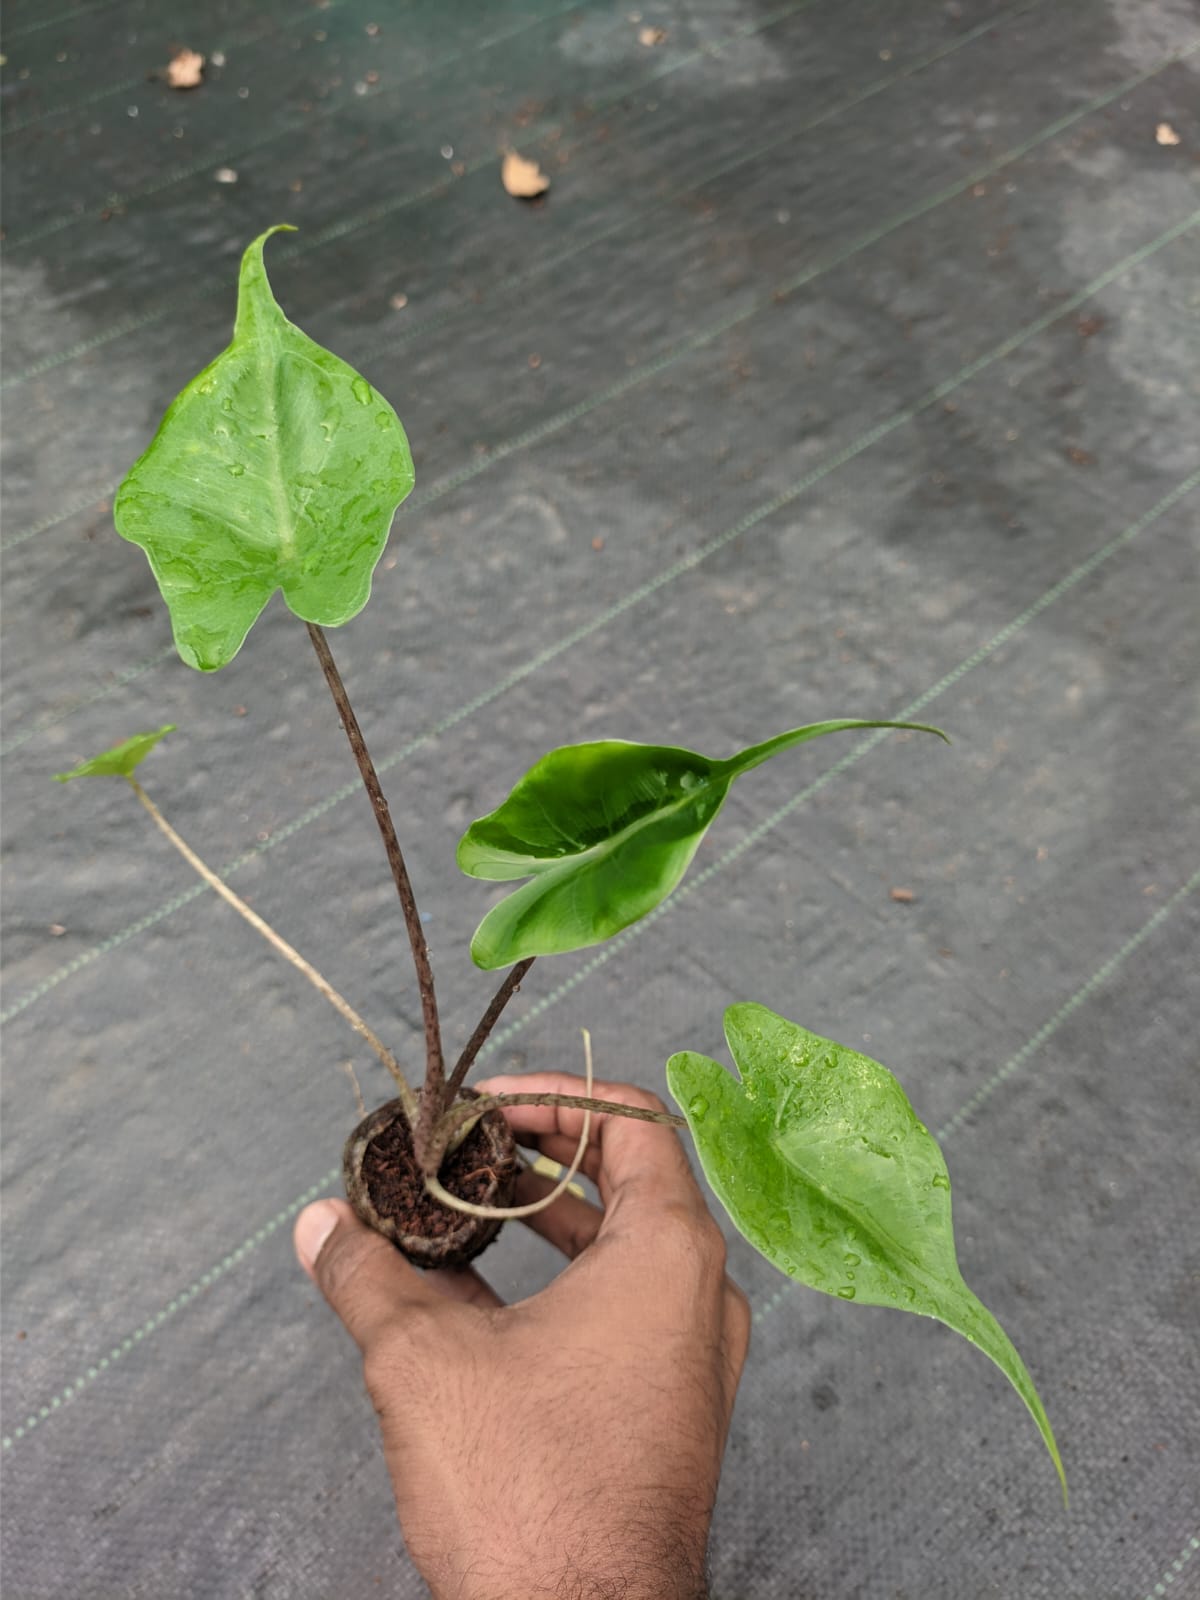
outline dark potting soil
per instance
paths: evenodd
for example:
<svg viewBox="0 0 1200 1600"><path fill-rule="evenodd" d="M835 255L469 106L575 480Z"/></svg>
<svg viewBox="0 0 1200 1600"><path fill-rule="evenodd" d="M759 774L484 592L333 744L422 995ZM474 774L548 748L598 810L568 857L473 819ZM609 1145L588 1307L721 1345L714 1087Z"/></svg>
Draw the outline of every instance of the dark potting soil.
<svg viewBox="0 0 1200 1600"><path fill-rule="evenodd" d="M372 1202L380 1215L397 1219L404 1234L414 1234L431 1239L440 1238L461 1228L465 1219L428 1194L414 1156L410 1127L402 1116L397 1116L369 1143L363 1157L362 1171ZM494 1194L489 1194L497 1180L504 1180L515 1172L517 1162L515 1147L510 1161L497 1165L494 1146L483 1123L477 1124L462 1145L444 1161L438 1175L444 1187L456 1196L476 1204L497 1203Z"/></svg>

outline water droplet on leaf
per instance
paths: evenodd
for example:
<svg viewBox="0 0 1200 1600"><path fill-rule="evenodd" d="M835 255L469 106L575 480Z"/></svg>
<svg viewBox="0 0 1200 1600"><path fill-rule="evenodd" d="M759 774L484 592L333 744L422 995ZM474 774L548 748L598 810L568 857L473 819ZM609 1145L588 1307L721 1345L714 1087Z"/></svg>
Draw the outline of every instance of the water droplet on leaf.
<svg viewBox="0 0 1200 1600"><path fill-rule="evenodd" d="M837 1293L839 1297L848 1300L854 1299L856 1295L856 1290L853 1285L846 1284L838 1288Z"/></svg>
<svg viewBox="0 0 1200 1600"><path fill-rule="evenodd" d="M387 431L391 425L391 418L387 411L382 409L376 411L374 418L375 426L382 431Z"/></svg>
<svg viewBox="0 0 1200 1600"><path fill-rule="evenodd" d="M949 1190L950 1186L950 1180L946 1174L935 1174L932 1180L933 1186L942 1189Z"/></svg>
<svg viewBox="0 0 1200 1600"><path fill-rule="evenodd" d="M243 464L238 462L234 462L229 466L228 470L231 476L236 477L241 477L245 472L245 468Z"/></svg>
<svg viewBox="0 0 1200 1600"><path fill-rule="evenodd" d="M351 386L351 391L356 401L364 405L370 404L373 396L371 387L363 377L354 377Z"/></svg>
<svg viewBox="0 0 1200 1600"><path fill-rule="evenodd" d="M703 1120L709 1108L709 1101L702 1095L696 1095L690 1100L688 1108L690 1116L698 1122Z"/></svg>
<svg viewBox="0 0 1200 1600"><path fill-rule="evenodd" d="M860 1263L861 1257L853 1252L847 1252L844 1257L844 1262L847 1267L854 1267Z"/></svg>

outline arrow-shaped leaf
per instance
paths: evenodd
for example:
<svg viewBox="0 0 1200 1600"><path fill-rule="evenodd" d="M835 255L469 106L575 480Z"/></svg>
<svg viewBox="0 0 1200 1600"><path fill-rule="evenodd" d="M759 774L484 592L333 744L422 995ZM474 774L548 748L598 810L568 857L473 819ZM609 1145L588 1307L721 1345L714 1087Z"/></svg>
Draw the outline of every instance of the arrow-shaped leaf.
<svg viewBox="0 0 1200 1600"><path fill-rule="evenodd" d="M145 550L171 615L177 648L185 663L212 671L232 660L257 616L278 588L293 612L306 621L332 626L349 621L365 604L394 513L413 485L412 461L403 429L391 407L359 374L288 321L270 291L262 249L275 227L253 242L242 257L235 331L230 346L189 384L170 406L150 446L124 479L113 507L118 533Z"/></svg>
<svg viewBox="0 0 1200 1600"><path fill-rule="evenodd" d="M564 953L600 942L651 912L678 884L735 778L780 752L829 732L873 728L908 728L945 735L924 725L843 719L795 728L726 760L715 760L685 749L609 741L559 747L534 765L497 810L471 824L458 846L458 865L469 876L491 880L532 879L488 912L471 942L473 959L488 970L536 955Z"/></svg>
<svg viewBox="0 0 1200 1600"><path fill-rule="evenodd" d="M958 1270L952 1230L950 1182L938 1144L913 1111L899 1083L884 1067L844 1046L817 1036L756 1004L737 1004L725 1011L725 1034L741 1076L739 1081L714 1060L691 1052L677 1053L667 1064L668 1086L688 1120L707 1179L740 1232L771 1262L800 1283L844 1299L897 1308L936 1318L974 1343L992 1359L1026 1402L1066 1489L1055 1438L1031 1377L998 1322L967 1287Z"/></svg>
<svg viewBox="0 0 1200 1600"><path fill-rule="evenodd" d="M81 763L69 771L54 775L56 781L64 782L80 777L113 775L129 777L140 763L166 734L175 731L175 725L169 724L156 731L138 734L100 754Z"/></svg>

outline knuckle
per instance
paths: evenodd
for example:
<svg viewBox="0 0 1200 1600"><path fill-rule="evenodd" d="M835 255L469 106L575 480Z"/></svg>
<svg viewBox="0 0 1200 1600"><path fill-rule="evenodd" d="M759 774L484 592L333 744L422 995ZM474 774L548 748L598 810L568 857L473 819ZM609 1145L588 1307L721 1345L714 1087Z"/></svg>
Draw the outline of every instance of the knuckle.
<svg viewBox="0 0 1200 1600"><path fill-rule="evenodd" d="M660 1231L670 1243L704 1265L706 1269L724 1271L725 1255L725 1240L719 1228L705 1207L682 1201L673 1201L663 1207L656 1222Z"/></svg>
<svg viewBox="0 0 1200 1600"><path fill-rule="evenodd" d="M739 1353L739 1360L744 1359L750 1340L752 1325L752 1313L748 1297L739 1285L727 1279L729 1301L728 1320L735 1350Z"/></svg>

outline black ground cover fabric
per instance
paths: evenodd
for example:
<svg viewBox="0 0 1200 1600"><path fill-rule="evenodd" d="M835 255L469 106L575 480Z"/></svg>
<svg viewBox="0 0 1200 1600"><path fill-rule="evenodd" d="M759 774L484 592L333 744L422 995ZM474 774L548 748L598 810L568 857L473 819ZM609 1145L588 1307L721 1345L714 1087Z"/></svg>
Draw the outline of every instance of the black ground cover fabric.
<svg viewBox="0 0 1200 1600"><path fill-rule="evenodd" d="M809 745L742 782L667 912L601 950L536 966L485 1065L578 1068L578 1026L592 1029L599 1071L662 1089L665 1057L684 1046L720 1055L723 1004L752 998L886 1061L946 1149L963 1273L1021 1347L1054 1421L1072 1489L1068 1512L1024 1408L981 1355L933 1324L793 1289L730 1232L730 1263L756 1319L715 1522L712 1587L720 1600L1138 1600L1200 1593L1200 1260L1196 1235L1200 386L1200 11L1192 0L838 0L441 4L12 0L5 17L4 416L3 1585L12 1598L421 1596L403 1551L355 1353L292 1260L289 1222L305 1199L329 1191L354 1109L343 1060L383 1099L387 1086L334 1016L172 856L119 785L53 786L49 775L140 729L177 722L145 779L181 832L412 1058L421 1023L379 845L302 628L275 601L230 669L206 678L180 664L145 560L111 529L111 493L177 389L227 341L239 251L276 220L301 230L269 247L273 284L289 316L367 374L406 421L418 471L365 612L332 640L406 837L454 1046L490 992L465 950L491 892L454 870L456 836L551 744L610 735L726 752L800 722L841 715L918 717L947 727L953 747L896 735ZM556 1269L542 1243L511 1225L485 1263L502 1294L530 1293ZM553 187L535 207L508 198L498 180L504 147L538 159ZM183 43L211 58L205 84L184 95L154 76Z"/></svg>

